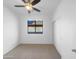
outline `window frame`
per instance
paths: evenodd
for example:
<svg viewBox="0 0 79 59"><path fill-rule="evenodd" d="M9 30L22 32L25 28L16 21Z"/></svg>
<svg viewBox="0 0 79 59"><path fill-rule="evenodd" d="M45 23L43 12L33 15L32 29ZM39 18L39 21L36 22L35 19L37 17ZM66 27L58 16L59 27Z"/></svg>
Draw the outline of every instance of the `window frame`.
<svg viewBox="0 0 79 59"><path fill-rule="evenodd" d="M30 20L29 19L27 22L27 30L28 34L43 34L43 26L43 20L39 20L37 21L41 21L42 23L42 24L36 24L37 20L35 20L31 20L31 22L35 22L35 24L31 24L29 25ZM29 32L29 27L35 27L35 32ZM36 27L41 27L42 29L42 31L37 32L36 29Z"/></svg>

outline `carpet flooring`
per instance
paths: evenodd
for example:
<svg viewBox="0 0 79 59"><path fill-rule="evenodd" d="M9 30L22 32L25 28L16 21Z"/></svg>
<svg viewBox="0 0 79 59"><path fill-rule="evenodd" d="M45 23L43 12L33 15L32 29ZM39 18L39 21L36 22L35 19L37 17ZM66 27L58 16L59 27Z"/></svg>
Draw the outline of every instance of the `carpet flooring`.
<svg viewBox="0 0 79 59"><path fill-rule="evenodd" d="M34 45L30 44L29 45L27 44L23 44L19 45L8 53L4 55L3 59L61 59L61 57L55 48L54 45L41 45L43 44L39 45L36 45L32 44Z"/></svg>

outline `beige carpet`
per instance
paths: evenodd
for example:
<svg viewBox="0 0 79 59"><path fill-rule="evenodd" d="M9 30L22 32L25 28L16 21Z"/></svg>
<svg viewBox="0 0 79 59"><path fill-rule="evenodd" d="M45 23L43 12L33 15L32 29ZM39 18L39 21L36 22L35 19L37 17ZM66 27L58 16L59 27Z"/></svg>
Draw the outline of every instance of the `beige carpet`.
<svg viewBox="0 0 79 59"><path fill-rule="evenodd" d="M30 45L32 44L28 45L24 45L22 44L18 46L14 49L5 55L4 54L4 59L61 59L61 58L57 51L53 45Z"/></svg>

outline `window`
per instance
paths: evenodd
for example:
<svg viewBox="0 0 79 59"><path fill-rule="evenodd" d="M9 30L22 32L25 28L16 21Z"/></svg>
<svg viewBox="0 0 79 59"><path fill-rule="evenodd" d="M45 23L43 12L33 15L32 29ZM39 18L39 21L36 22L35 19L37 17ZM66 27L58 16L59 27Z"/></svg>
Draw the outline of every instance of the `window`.
<svg viewBox="0 0 79 59"><path fill-rule="evenodd" d="M38 21L32 20L34 21L28 21L28 34L42 34L43 32L43 21Z"/></svg>

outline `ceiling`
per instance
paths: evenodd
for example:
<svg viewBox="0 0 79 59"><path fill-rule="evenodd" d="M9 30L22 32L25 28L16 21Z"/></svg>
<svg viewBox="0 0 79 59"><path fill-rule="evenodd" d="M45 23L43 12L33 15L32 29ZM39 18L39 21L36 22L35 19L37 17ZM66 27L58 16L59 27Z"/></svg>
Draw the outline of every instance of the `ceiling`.
<svg viewBox="0 0 79 59"><path fill-rule="evenodd" d="M33 7L35 7L41 10L41 12L40 13L35 11L33 11L29 14L34 15L38 15L36 14L41 15L43 15L47 17L52 17L54 13L55 12L58 5L60 1L61 0L40 0L42 1L38 3L38 4ZM3 3L4 7L6 7L13 11L15 13L19 15L24 15L22 16L26 15L29 15L26 8L17 8L13 6L19 4L25 4L20 0L4 0Z"/></svg>

